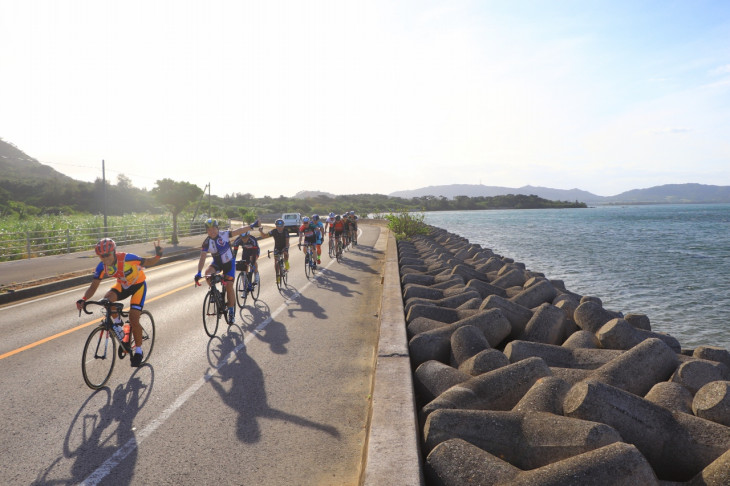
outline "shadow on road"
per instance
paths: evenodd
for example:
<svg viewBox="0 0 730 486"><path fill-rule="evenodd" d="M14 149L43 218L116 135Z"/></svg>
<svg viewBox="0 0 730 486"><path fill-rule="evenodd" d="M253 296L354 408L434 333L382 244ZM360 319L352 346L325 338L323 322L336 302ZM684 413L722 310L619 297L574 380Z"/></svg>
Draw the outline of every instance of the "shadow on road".
<svg viewBox="0 0 730 486"><path fill-rule="evenodd" d="M105 387L91 394L74 417L70 425L64 441L63 454L38 475L34 485L65 485L78 484L85 480L101 480L110 473L114 474L114 484L122 485L131 484L138 451L135 434L134 419L150 397L154 380L154 368L148 363L134 372L126 384L118 384L113 393L109 387ZM63 463L67 460L74 460L67 473ZM123 469L114 469L122 460L127 467ZM65 476L70 472L70 477L53 477L58 475ZM93 479L88 476L94 474Z"/></svg>
<svg viewBox="0 0 730 486"><path fill-rule="evenodd" d="M259 422L261 418L280 420L320 431L335 437L339 438L340 434L336 427L318 423L290 413L272 408L267 404L263 373L255 361L248 355L244 346L227 365L222 366L218 371L218 375L213 377L209 382L220 396L223 402L238 413L236 428L237 436L240 441L246 443L257 443L261 437Z"/></svg>

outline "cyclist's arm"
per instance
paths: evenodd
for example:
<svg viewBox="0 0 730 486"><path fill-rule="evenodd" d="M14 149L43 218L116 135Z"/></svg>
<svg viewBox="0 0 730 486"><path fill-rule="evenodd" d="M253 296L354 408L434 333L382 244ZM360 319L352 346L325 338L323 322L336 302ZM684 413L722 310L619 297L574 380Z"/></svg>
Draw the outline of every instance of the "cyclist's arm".
<svg viewBox="0 0 730 486"><path fill-rule="evenodd" d="M206 258L207 258L207 252L201 251L200 260L199 258L198 267L198 273L200 274L204 266Z"/></svg>
<svg viewBox="0 0 730 486"><path fill-rule="evenodd" d="M101 280L101 278L93 278L93 279L90 285L85 292L82 298L83 300L87 300L93 296L97 290L100 284Z"/></svg>

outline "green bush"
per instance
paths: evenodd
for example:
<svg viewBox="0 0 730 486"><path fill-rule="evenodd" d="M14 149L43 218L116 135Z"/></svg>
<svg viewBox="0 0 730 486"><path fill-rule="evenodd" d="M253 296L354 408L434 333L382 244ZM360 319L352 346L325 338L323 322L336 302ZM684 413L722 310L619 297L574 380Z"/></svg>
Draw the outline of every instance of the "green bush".
<svg viewBox="0 0 730 486"><path fill-rule="evenodd" d="M388 220L388 227L394 234L397 240L408 239L416 235L423 234L427 234L429 231L428 227L424 222L424 215L421 213L411 213L407 211L404 211L398 214L387 214L383 217Z"/></svg>

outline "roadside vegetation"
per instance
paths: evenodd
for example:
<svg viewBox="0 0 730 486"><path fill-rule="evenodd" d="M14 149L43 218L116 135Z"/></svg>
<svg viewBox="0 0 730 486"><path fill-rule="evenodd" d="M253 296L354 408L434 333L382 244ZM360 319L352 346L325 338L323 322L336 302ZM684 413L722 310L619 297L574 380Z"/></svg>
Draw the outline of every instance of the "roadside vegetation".
<svg viewBox="0 0 730 486"><path fill-rule="evenodd" d="M427 234L429 231L427 226L424 222L424 214L412 213L405 211L398 214L388 214L383 216L388 222L388 226L395 236L396 240L410 239L414 236L421 234Z"/></svg>

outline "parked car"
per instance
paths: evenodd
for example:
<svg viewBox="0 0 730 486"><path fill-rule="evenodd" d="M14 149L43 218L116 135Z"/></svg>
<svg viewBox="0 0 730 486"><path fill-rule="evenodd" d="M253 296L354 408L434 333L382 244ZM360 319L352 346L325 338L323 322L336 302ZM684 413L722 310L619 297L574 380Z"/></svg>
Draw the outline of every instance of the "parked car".
<svg viewBox="0 0 730 486"><path fill-rule="evenodd" d="M281 218L284 222L286 230L290 233L299 234L299 229L302 223L301 217L301 213L284 213Z"/></svg>

